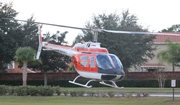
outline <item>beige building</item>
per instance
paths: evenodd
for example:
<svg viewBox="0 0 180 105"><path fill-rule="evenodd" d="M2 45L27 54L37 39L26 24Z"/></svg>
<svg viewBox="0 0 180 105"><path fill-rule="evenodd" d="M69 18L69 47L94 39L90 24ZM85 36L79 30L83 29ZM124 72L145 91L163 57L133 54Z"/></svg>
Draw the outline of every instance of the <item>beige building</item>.
<svg viewBox="0 0 180 105"><path fill-rule="evenodd" d="M157 47L155 48L158 50L154 51L155 57L153 59L149 59L147 63L146 61L146 63L141 65L138 70L135 70L135 68L131 68L130 71L131 72L137 71L137 72L141 71L139 72L145 72L153 70L163 69L165 71L172 71L172 65L165 62L161 62L157 59L157 55L159 52L167 49L167 46L165 42L168 38L171 42L178 43L180 43L180 36L174 36L164 35L160 35L155 37L157 38L155 40L154 38L154 43L153 47ZM180 71L180 68L176 67L175 66L175 71ZM179 34L180 34L180 33L176 33Z"/></svg>

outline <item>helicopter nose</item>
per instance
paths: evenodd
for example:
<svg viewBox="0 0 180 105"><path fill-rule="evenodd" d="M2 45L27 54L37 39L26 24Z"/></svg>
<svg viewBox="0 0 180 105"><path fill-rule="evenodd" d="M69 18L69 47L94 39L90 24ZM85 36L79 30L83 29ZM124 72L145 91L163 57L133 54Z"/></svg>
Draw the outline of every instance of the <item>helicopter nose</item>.
<svg viewBox="0 0 180 105"><path fill-rule="evenodd" d="M121 81L124 77L124 75L102 75L101 78L103 80L107 80L107 81L111 80L117 82L117 81Z"/></svg>
<svg viewBox="0 0 180 105"><path fill-rule="evenodd" d="M125 74L124 70L114 70L114 73L113 74L124 76L125 76Z"/></svg>
<svg viewBox="0 0 180 105"><path fill-rule="evenodd" d="M119 72L113 80L113 81L117 81L116 82L123 80L121 79L124 79L125 75L125 72L123 70Z"/></svg>
<svg viewBox="0 0 180 105"><path fill-rule="evenodd" d="M123 69L120 73L121 76L125 76L125 73Z"/></svg>

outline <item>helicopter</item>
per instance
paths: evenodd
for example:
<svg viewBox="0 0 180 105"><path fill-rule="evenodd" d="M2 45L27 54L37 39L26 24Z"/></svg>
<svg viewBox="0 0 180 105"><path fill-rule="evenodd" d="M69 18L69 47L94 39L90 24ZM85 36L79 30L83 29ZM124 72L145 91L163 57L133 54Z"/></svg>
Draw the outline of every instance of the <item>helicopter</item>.
<svg viewBox="0 0 180 105"><path fill-rule="evenodd" d="M115 88L121 89L125 87L121 87L117 86L116 82L123 80L125 76L125 72L124 72L122 63L119 58L115 55L108 52L109 51L105 48L101 47L99 42L97 42L97 38L98 32L118 33L130 34L134 34L163 35L178 35L176 34L160 33L140 32L120 31L111 30L97 29L92 29L75 27L69 26L59 25L55 25L56 26L70 28L76 29L87 30L95 33L93 35L94 41L92 42L87 42L81 41L81 43L77 43L71 48L58 45L51 44L47 42L42 42L42 35L41 28L43 27L39 27L39 46L37 56L36 58L38 59L41 51L41 48L46 48L43 50L48 50L55 51L64 55L66 55L72 58L75 69L79 75L72 81L68 81L70 83L88 88L89 88L93 87L88 85L88 84L93 81L100 81L99 83L103 85L109 86ZM86 84L82 84L75 81L80 77L82 77L90 79ZM52 25L54 26L54 24L42 23L40 24Z"/></svg>
<svg viewBox="0 0 180 105"><path fill-rule="evenodd" d="M132 34L153 35L174 35L178 36L178 34L161 33L149 32L142 32L124 31L110 30L100 29L96 29L82 28L69 26L61 25L47 23L37 22L33 22L39 24L38 28L39 40L39 45L36 57L38 60L42 50L42 48L46 51L54 51L67 56L71 57L74 65L75 69L79 75L78 76L74 78L74 80L68 82L70 83L84 87L89 88L93 86L88 84L93 81L99 81L100 84L108 86L119 89L125 88L117 86L116 82L118 82L124 79L125 75L125 73L123 69L123 65L119 58L115 55L110 53L109 52L106 48L101 47L99 42L97 42L98 31L99 32L113 33ZM42 24L45 25L49 25L53 26L69 28L76 29L85 30L89 31L94 32L94 41L92 42L86 42L82 41L81 43L77 43L72 47L67 47L46 42L42 41ZM76 82L78 78L80 78L81 77L88 78L89 80L84 84ZM16 18L16 21L28 22L27 21L23 20L17 20Z"/></svg>
<svg viewBox="0 0 180 105"><path fill-rule="evenodd" d="M102 48L98 42L86 42L82 41L81 43L76 43L73 48L69 47L66 47L45 42L42 41L42 35L41 26L39 26L39 45L37 54L36 58L39 59L39 58L42 48L45 48L42 50L53 51L54 51L68 56L72 58L75 69L79 75L72 81L69 81L69 84L70 83L88 88L89 88L93 87L88 85L91 81L94 81L101 80L100 83L101 84L112 87L120 89L124 87L118 87L115 82L120 81L124 78L125 74L125 73L123 70L123 66L121 62L117 56L113 54L109 54L108 50L106 48ZM86 84L82 84L75 81L80 77L88 78L90 79ZM108 81L112 83L113 84L109 84L104 81Z"/></svg>

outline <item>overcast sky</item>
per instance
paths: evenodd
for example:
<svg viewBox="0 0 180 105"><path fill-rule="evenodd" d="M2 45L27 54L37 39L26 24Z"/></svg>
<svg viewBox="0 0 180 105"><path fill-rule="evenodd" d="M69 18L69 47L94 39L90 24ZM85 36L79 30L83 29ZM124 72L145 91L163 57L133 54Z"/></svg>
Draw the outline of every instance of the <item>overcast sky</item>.
<svg viewBox="0 0 180 105"><path fill-rule="evenodd" d="M139 21L138 22L149 29L150 31L154 31L156 32L169 27L175 24L180 24L180 14L179 12L180 8L179 3L180 5L180 0L1 0L2 2L6 2L13 1L13 7L19 14L17 18L18 19L25 19L29 18L33 13L36 20L36 21L40 22L53 23L62 25L66 25L80 27L84 27L86 21L88 21L92 20L92 18L93 14L110 13L115 12L120 14L123 10L125 10L129 9L130 13L134 14L138 17ZM77 36L77 34L82 32L79 30L72 29L68 29L57 27L47 26L43 26L43 33L50 31L52 35L54 33L58 30L61 32L63 32L67 30L69 32L66 37L66 40L70 43L72 43L73 39Z"/></svg>

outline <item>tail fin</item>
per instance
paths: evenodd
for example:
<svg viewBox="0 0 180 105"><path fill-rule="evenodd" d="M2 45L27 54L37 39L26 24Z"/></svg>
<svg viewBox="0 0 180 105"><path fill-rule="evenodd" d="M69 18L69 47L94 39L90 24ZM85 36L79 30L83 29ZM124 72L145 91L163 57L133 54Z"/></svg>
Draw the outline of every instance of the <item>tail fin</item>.
<svg viewBox="0 0 180 105"><path fill-rule="evenodd" d="M42 25L39 25L38 27L39 39L39 45L36 57L36 59L39 59L40 53L41 55L42 45L42 32L41 28L42 30Z"/></svg>

